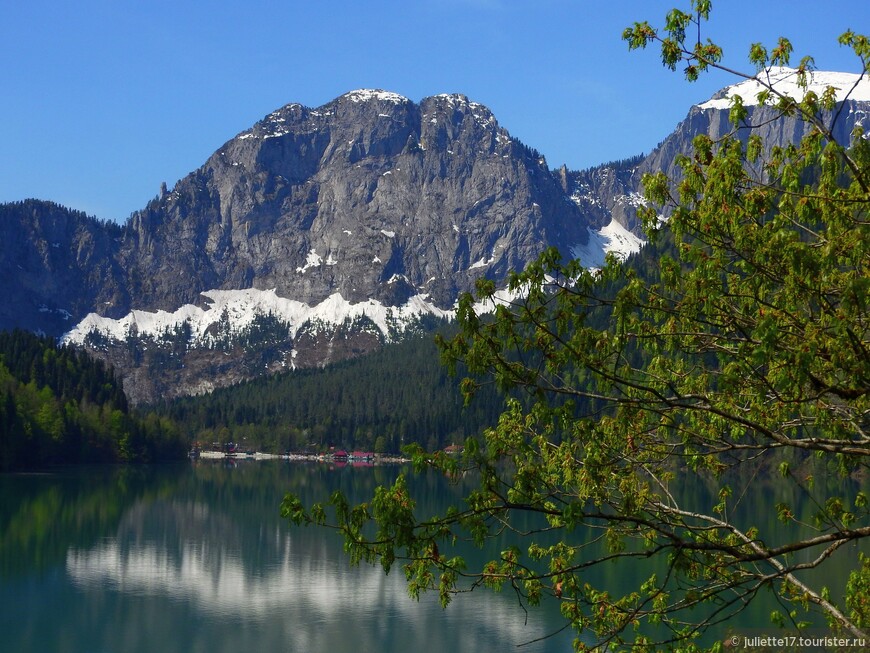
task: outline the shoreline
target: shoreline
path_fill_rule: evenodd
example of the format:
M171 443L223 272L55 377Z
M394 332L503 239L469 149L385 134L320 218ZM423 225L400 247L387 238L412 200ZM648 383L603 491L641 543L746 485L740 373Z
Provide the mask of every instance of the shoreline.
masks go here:
M401 456L385 455L376 455L372 458L358 460L353 458L337 460L330 455L322 454L276 454L257 452L252 454L240 453L229 454L219 451L199 451L198 459L219 460L225 459L230 460L282 460L308 462L351 463L381 464L388 463L410 463L410 459Z

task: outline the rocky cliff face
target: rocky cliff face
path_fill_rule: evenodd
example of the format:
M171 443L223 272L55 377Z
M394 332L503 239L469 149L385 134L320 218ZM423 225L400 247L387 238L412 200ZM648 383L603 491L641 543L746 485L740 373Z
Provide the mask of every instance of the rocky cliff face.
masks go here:
M184 303L195 303L201 291L213 289L274 288L279 296L317 304L336 292L351 303L373 299L386 305L400 305L416 294L427 294L438 307L446 308L483 273L502 279L509 270L521 268L547 244L569 246L586 240L585 219L577 205L567 200L557 178L538 154L511 138L486 108L458 95L430 97L417 104L392 93L356 90L316 109L288 104L224 145L199 169L132 218L132 240L124 254L138 308L172 310Z
M690 110L688 117L650 154L584 171L550 170L540 154L511 137L487 108L460 95L439 95L415 103L392 92L357 90L315 109L289 103L223 145L204 165L162 193L123 227L102 223L56 205L30 201L0 208L0 289L9 300L0 308L0 328L18 326L60 335L113 363L126 380L126 389L134 403L202 391L280 369L324 364L379 347L432 317L447 317L460 292L470 290L481 275L502 282L510 271L521 269L547 246L555 246L589 266L600 265L606 250L636 251L641 245L635 209L642 203L641 176L657 169L675 176L675 156L690 151L693 136L704 132L715 138L729 131L726 96L737 91L749 98L754 90L737 86ZM800 138L808 126L795 119L771 120L770 108L754 107L749 117L769 143L788 143ZM844 140L857 123L870 130L870 94L860 85L857 99L841 104L836 127ZM780 81L791 84L787 71Z

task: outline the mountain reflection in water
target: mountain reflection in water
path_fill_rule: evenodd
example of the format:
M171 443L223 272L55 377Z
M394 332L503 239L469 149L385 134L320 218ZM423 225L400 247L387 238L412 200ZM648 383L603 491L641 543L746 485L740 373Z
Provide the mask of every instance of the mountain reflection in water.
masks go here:
M109 477L95 481L68 471L63 479L48 477L24 482L28 489L10 493L31 510L41 497L68 497L60 509L68 523L51 535L57 560L35 564L31 545L16 551L24 566L0 579L1 625L12 650L46 650L117 653L132 651L310 651L314 652L507 651L562 627L555 606L530 611L528 620L513 595L478 591L460 596L444 611L433 593L416 602L409 597L399 564L387 576L379 566L350 567L338 536L319 528L291 528L279 518L279 502L287 490L323 500L338 486L361 501L377 483L391 482L399 470L333 469L275 463L251 463L232 470L204 462L195 467L172 467L121 480ZM427 512L456 492L441 478L422 479ZM557 636L519 648L539 653L570 650L573 634L565 630ZM44 539L39 533L20 533L18 540L38 542ZM73 523L79 524L86 537L69 532ZM77 504L81 511L77 518L69 514ZM104 498L102 505L86 487ZM16 549L4 547L3 558ZM69 537L65 547L57 538Z

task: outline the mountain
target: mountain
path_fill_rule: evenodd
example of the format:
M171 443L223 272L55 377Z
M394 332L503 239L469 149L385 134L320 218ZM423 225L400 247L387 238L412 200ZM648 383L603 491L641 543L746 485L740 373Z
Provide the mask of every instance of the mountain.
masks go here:
M835 87L837 103L835 110L820 115L840 143L850 143L855 126L863 126L865 137L870 133L870 78L849 73L815 71L809 74L806 89L798 85L798 71L785 67L773 67L754 78L723 88L707 101L690 107L688 115L650 154L580 172L565 172L568 190L585 215L595 216L594 224L603 224L612 219L611 231L618 225L639 236L636 209L642 202L642 178L644 174L662 171L671 179L679 179L680 173L675 161L678 155L691 152L693 139L700 134L706 134L715 141L735 130L728 117L732 97L738 94L749 112L746 119L735 134L745 142L751 133L759 135L768 148L796 143L814 127L799 117L783 117L769 104L760 104L758 95L764 88L758 80L762 80L785 95L802 101L805 92L812 92L821 97L827 87Z
M457 94L425 98L419 105L393 93L356 90L314 110L294 103L283 107L224 145L200 168L131 219L132 243L126 264L134 273L136 308L172 310L185 303L196 303L201 291L215 289L274 289L279 296L317 304L337 293L353 304L370 300L397 307L415 295L426 295L439 308L451 308L458 291L470 288L482 269L501 278L536 255L542 242L572 243L586 240L579 208L566 200L558 180L539 154L510 137L486 108Z
M461 95L440 95L415 101L381 90L354 90L316 109L289 103L225 143L200 167L131 216L123 227L105 224L55 205L31 201L0 207L0 283L8 300L0 315L0 327L20 326L57 335L98 355L118 368L133 403L205 391L281 369L322 365L364 353L426 326L427 320L449 318L459 293L470 290L481 275L502 283L510 271L521 269L545 247L553 246L591 266L601 265L605 251L635 252L641 245L635 210L642 202L640 179L644 172L661 169L674 174L676 154L689 151L693 136L703 131L715 137L727 131L727 94L752 90L738 85L691 109L686 119L652 153L585 171L551 170L540 153L511 137L487 108ZM867 117L866 79L839 108L837 127L845 134ZM764 125L765 135L774 142L793 142L808 126L791 117ZM817 72L814 83L849 87L855 78ZM752 107L749 122L764 122L772 108ZM776 84L791 84L794 71L776 70Z

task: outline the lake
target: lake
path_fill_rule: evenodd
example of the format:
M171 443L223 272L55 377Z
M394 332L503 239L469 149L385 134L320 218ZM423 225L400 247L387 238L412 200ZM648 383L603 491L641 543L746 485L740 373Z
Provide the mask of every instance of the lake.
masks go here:
M435 594L424 595L418 603L409 597L400 566L386 576L380 567L350 567L337 536L320 528L291 528L278 515L283 493L293 490L307 501L324 500L337 487L360 500L371 495L376 484L391 483L401 469L397 466L344 467L276 461L227 463L204 461L194 464L148 467L70 469L48 474L0 476L2 539L0 543L0 624L6 651L71 653L301 651L307 652L512 651L546 653L571 650L572 632L533 642L561 627L555 604L525 614L511 595L477 591L459 596L443 611ZM434 508L461 491L434 474L412 480Z
M74 653L298 651L302 652L403 653L418 651L551 653L570 651L574 633L564 629L554 598L525 613L509 590L497 595L484 589L460 595L443 611L435 594L424 595L418 603L409 597L399 564L386 576L380 567L350 567L338 537L322 528L292 528L279 517L279 504L287 490L298 494L307 504L325 500L337 488L356 501L369 500L377 484L391 484L402 470L409 473L409 486L421 510L431 514L459 500L472 480L452 484L438 474L410 475L410 469L397 466L361 467L279 461L203 461L166 466L73 468L42 474L0 475L0 624L6 651ZM589 571L589 582L632 587L651 570L609 564ZM777 603L771 594L752 606L726 627L770 634L768 616ZM823 572L834 591L840 591L857 557L857 547L845 547ZM786 499L797 505L797 497L776 497L777 489L760 489L767 501L745 502L754 520L777 532L772 500ZM470 567L495 557L509 542L496 540L488 550L468 552ZM692 486L683 491L702 496L703 488ZM726 625L710 637L724 637Z

